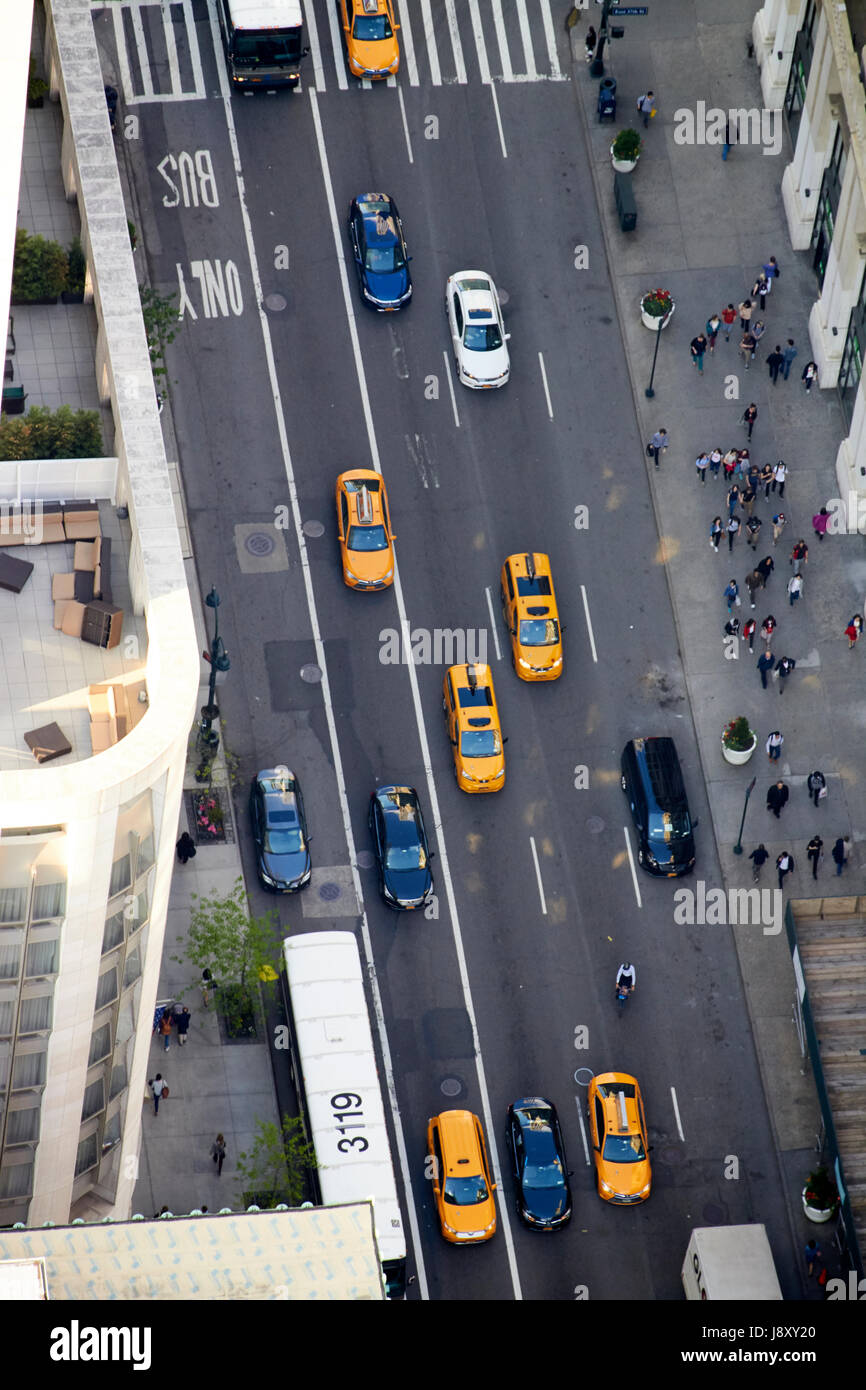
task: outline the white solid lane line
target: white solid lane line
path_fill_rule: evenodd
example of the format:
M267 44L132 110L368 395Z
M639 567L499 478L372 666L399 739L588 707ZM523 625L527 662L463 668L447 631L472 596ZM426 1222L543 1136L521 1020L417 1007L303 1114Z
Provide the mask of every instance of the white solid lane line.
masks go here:
M456 428L460 428L460 423L454 386L448 352L443 350L443 356L445 364L445 377L449 387L455 423Z
M553 421L553 409L548 384L545 366L542 352L538 351L538 356L542 379L543 386L546 399L549 418Z
M671 1093L678 1133L682 1142L684 1142L684 1135L681 1123L675 1088L671 1087Z
M635 893L638 907L642 907L642 902L631 844L628 827L624 826L624 833Z
M304 0L304 9L306 28L308 34L315 79L316 89L321 92L326 90L323 63L317 25L312 0Z
M402 90L398 85L397 91L407 148L408 158L410 165L414 163L412 147L405 106Z
M491 589L488 585L485 589L490 616L491 630L493 637L497 660L501 660L502 656L498 636L497 624L495 618Z
M597 664L598 660L587 596L585 585L581 585L581 591L583 602L588 633L593 661Z
M255 294L279 441L287 482L312 635L318 664L322 672L322 695L353 884L361 910L361 931L377 1031L382 1053L384 1077L395 1135L395 1141L406 1197L406 1214L416 1263L419 1291L424 1300L430 1296L423 1256L419 1225L414 1203L407 1148L402 1130L391 1054L377 978L349 809L348 798L330 689L328 670L313 589L310 565L287 434L269 322L264 307L264 296L249 213L236 131L233 120L232 98L225 66L218 63L218 73L227 131L234 165L239 207ZM221 41L216 17L212 8L209 13L212 38L216 52ZM336 243L342 252L334 208L333 221ZM346 276L344 260L342 266L344 282ZM309 93L315 109L313 90Z
M329 3L326 8L328 16L329 26L332 45L332 53L339 89L348 90L347 71L343 56L342 37L342 30L339 24L337 6Z
M499 108L495 84L491 83L490 88L499 135L502 155L505 160L508 157L503 128Z
M583 1146L586 1166L590 1166L591 1162L590 1148L584 1118L584 1107L580 1096L576 1094L575 1101Z
M534 837L530 837L530 843L535 869L541 905L542 913L547 916L547 910L545 897L539 861Z
M499 1195L499 1217L515 1300L523 1299L509 1214L504 1198L501 1169L495 1137L496 1133L482 1054L463 941L439 802L422 708L416 666L410 662L405 667L409 680L433 824L439 844L439 873L446 895L465 1008L470 1024L480 1100L493 1172ZM366 429L372 467L381 475L381 464L349 282L346 260L316 94L311 90L309 95L328 211ZM395 559L393 587L401 628L409 623L398 565ZM401 1152L405 1151L405 1143L400 1133ZM407 1187L407 1201L413 1190Z

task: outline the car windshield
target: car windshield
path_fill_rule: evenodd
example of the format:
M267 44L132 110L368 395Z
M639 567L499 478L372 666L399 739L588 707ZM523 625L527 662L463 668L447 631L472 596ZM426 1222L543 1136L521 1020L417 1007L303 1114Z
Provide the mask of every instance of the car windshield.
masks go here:
M444 1201L452 1205L463 1206L476 1205L488 1199L489 1193L485 1178L482 1174L471 1177L448 1177L445 1182L443 1192Z
M369 526L352 526L349 530L347 540L347 546L349 550L364 552L379 551L387 548L388 544L386 533L383 525L373 525Z
M393 33L388 14L380 14L371 16L356 15L353 28L353 37L361 41L376 41L391 37Z
M521 619L518 638L522 646L544 646L557 644L559 640L559 625L556 619Z
M650 816L649 833L649 839L655 842L664 843L683 838L691 834L691 825L688 812L684 807L673 811Z
M365 257L365 266L367 270L375 274L387 274L403 268L405 261L401 249L398 245L388 246L378 246L368 245Z
M303 835L299 828L293 829L268 829L265 834L264 846L265 852L274 855L287 855L301 852L306 847Z
M503 340L497 322L491 322L480 324L471 322L466 324L463 337L463 345L467 350L483 352L498 349L503 346Z
M605 1140L603 1152L604 1159L616 1163L636 1163L646 1159L646 1153L641 1133L627 1135L608 1135Z
M525 1185L534 1189L554 1189L566 1186L561 1163L558 1160L548 1164L526 1164L523 1175Z
M427 857L422 846L418 844L410 845L395 845L388 848L385 861L388 868L395 871L406 871L426 868L427 862Z
M460 744L460 751L463 756L477 758L489 757L499 755L502 750L501 739L498 730L493 729L465 731L461 733Z

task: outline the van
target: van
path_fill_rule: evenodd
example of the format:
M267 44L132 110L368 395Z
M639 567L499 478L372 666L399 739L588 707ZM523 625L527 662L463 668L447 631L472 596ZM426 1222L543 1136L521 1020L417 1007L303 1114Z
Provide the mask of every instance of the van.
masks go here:
M672 738L661 736L631 739L624 747L621 760L621 785L628 799L638 839L638 861L644 870L654 875L673 877L691 873L695 862L693 830L697 822L692 822L676 747Z

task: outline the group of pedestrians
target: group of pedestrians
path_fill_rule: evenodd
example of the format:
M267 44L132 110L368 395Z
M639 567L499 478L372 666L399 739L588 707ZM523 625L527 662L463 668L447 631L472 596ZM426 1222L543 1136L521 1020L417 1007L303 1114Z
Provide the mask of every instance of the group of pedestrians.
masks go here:
M699 373L703 375L705 356L714 354L719 334L724 333L725 341L729 342L738 317L741 336L738 349L746 370L750 369L766 331L764 319L754 317L756 302L760 313L764 313L775 282L781 274L776 257L770 256L757 275L749 296L744 298L735 309L734 303L728 303L720 313L714 311L706 320L704 331L697 334L689 343L691 361ZM776 385L780 377L787 381L798 350L794 340L789 337L784 344L777 343L766 359L771 383ZM801 380L806 391L810 391L818 372L817 364L810 360L803 369Z
M816 833L808 843L806 849L807 860L811 863L813 880L817 880L819 867L824 857L823 849L824 841L820 835ZM836 866L836 874L841 875L849 857L850 849L850 837L844 836L836 839L831 852L832 858ZM796 868L794 857L788 850L782 850L776 858L775 864L779 890L783 890L785 877ZM771 856L762 842L749 856L753 863L753 881L759 882L763 866Z

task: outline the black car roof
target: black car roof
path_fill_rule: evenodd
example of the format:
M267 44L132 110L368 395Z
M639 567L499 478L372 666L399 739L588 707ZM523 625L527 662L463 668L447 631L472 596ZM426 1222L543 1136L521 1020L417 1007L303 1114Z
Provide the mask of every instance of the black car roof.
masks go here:
M673 739L667 736L660 736L633 740L637 768L648 796L669 806L683 803L686 799L685 789L678 757Z

